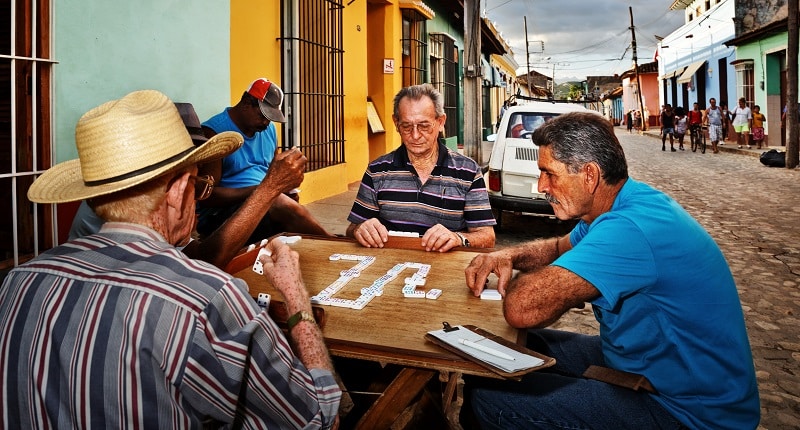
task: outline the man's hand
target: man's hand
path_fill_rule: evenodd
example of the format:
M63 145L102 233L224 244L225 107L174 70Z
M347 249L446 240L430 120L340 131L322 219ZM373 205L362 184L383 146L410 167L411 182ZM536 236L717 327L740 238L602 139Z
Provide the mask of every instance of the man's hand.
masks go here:
M268 182L271 187L280 190L281 193L288 192L298 187L302 183L307 159L299 149L293 147L293 149L276 154L268 170L268 172L263 182Z
M388 239L388 229L376 218L371 218L353 227L352 232L353 237L364 247L373 248L382 248Z
M299 303L303 303L308 301L308 294L303 284L299 263L299 254L288 246L279 240L270 240L266 247L271 252L271 256L263 255L259 258L263 265L264 275L267 279L284 297L288 304Z
M462 245L461 239L458 235L440 224L436 224L425 232L421 239L421 246L427 251L431 251L446 252L455 247Z
M473 259L465 270L466 281L467 285L475 296L479 296L484 289L488 281L488 276L492 273L496 274L498 278L497 291L505 298L506 288L512 276L513 270L512 262L510 257L501 251L485 254L479 254Z

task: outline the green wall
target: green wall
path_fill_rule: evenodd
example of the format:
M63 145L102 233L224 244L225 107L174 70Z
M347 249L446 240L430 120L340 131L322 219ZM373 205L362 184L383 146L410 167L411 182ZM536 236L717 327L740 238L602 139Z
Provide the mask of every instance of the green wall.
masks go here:
M787 33L783 32L748 44L740 45L736 47L736 59L752 59L754 62L754 75L756 86L756 104L766 105L765 95L772 95L779 94L780 90L780 79L778 62L768 54L779 50L787 48ZM764 89L762 92L760 84L763 80L764 84Z
M132 91L143 89L157 89L175 101L192 102L202 121L230 104L229 34L230 20L229 1L195 0L140 0L127 2L117 1L68 0L54 3L54 31L52 37L54 48L54 116L54 160L58 162L78 157L74 141L74 127L81 115L90 109L109 100L119 98Z

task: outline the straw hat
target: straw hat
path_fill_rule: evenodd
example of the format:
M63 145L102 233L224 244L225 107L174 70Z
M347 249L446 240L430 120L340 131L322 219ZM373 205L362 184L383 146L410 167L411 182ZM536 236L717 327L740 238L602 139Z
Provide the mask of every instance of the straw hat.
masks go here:
M108 102L87 112L78 122L75 133L79 159L62 162L45 171L28 189L28 199L38 203L60 203L81 200L117 192L145 182L166 173L191 165L221 158L233 152L241 146L243 138L236 132L224 132L216 135L203 144L195 146L173 102L163 94L154 90L132 92L121 99Z

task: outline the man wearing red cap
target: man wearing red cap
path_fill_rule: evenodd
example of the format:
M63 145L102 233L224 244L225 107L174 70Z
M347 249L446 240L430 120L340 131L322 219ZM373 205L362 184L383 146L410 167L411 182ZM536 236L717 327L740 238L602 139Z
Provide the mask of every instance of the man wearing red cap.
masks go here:
M259 78L252 83L235 106L227 108L202 124L205 135L209 137L225 131L236 131L244 137L244 143L240 149L223 159L204 167L204 171L218 179L211 196L199 206L197 231L202 236L210 234L226 221L254 192L264 180L275 155L277 147L277 136L274 122L286 122L281 110L284 94L279 86L264 78ZM288 196L281 194L275 200L265 215L260 213L261 221L251 236L250 242L256 241L282 231L323 235L330 235L305 208Z

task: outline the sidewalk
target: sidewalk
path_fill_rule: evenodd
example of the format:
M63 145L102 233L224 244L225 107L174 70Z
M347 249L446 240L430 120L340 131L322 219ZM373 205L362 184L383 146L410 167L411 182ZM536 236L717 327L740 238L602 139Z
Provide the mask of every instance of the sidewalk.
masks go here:
M302 200L302 193L301 196L301 202L312 214L329 233L344 235L348 224L347 217L349 214L356 196L360 182L355 182L348 185L348 191L320 200L306 204Z
M751 149L741 148L742 149L737 148L736 140L731 140L730 135L728 141L718 143L718 149L722 152L736 153L738 154L759 157L762 153L771 149L775 149L781 152L785 152L787 147L779 146L770 146L766 148L757 149L755 145L751 145ZM641 134L655 138L660 141L661 138L659 126L655 126L639 134ZM688 135L684 139L684 144L685 150L690 151L691 147L690 141ZM707 153L711 153L711 146L710 141L707 140ZM677 140L674 144L677 150Z

